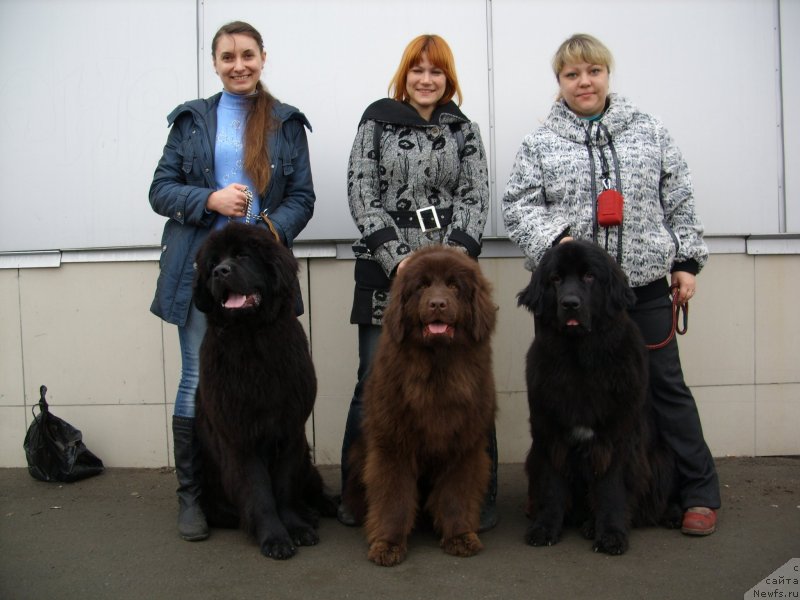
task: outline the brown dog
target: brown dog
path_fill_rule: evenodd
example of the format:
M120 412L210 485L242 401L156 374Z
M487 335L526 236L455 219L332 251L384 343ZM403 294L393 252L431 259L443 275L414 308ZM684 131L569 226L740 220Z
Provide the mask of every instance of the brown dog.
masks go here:
M450 555L471 556L483 549L477 534L480 508L490 477L490 461L486 448L496 409L490 338L494 328L496 308L491 299L491 290L476 261L454 248L430 246L413 253L392 284L390 304L384 317L381 338L365 389L362 438L352 447L351 464L356 480L346 487L345 503L361 518L366 510L366 532L369 545L368 558L381 566L392 566L401 562L407 554L407 539L413 527L420 507L431 517L434 528L441 536L441 547Z

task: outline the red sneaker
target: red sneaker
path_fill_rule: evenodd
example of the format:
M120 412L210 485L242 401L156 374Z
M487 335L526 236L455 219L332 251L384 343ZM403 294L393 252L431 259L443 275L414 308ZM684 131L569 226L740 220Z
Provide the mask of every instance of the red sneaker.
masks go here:
M704 507L691 507L686 510L684 514L681 529L682 533L689 535L704 536L714 533L716 526L716 510Z

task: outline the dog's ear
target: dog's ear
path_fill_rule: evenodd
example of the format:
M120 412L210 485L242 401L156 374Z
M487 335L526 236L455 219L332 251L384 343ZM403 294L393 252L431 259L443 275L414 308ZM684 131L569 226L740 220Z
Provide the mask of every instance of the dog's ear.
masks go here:
M481 342L487 340L491 335L494 329L498 307L493 303L491 295L491 287L476 265L475 267L476 271L473 284L474 296L471 303L472 319L472 333L473 339L477 342Z
M206 254L206 243L199 250L194 263L195 272L195 276L193 284L193 301L198 310L205 313L211 312L214 302L209 287L208 287L211 268L207 263Z
M300 292L298 276L299 266L297 261L291 251L278 242L273 242L269 239L269 246L265 245L267 253L272 255L264 258L267 265L268 264L273 276L276 290L276 296L289 299L293 307Z
M618 265L609 256L609 268L606 298L606 310L610 317L622 311L627 310L633 307L636 302L636 297L629 285L626 275Z
M404 324L404 309L407 298L407 294L404 289L407 279L404 275L398 275L392 280L390 288L390 299L389 304L382 318L382 326L384 331L394 340L399 343L403 341L406 333L406 328Z
M539 264L532 274L531 279L527 287L522 290L518 295L518 306L523 306L536 316L541 316L545 308L545 297L552 267L552 250L546 252Z
M539 304L542 292L540 284L537 283L538 279L535 272L534 272L528 285L517 294L518 306L522 306L532 313L536 313L536 306Z
M274 319L277 315L286 311L296 312L296 304L300 295L298 275L299 265L291 251L273 237L264 227L245 227L244 233L249 251L257 262L260 276L265 278L270 298L262 307L263 313L270 319Z

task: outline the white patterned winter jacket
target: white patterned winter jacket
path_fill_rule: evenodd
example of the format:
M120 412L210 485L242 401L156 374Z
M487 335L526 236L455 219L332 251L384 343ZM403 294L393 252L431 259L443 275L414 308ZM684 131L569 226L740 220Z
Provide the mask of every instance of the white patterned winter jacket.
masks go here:
M622 96L611 94L608 108L599 121L584 120L575 115L562 100L556 102L543 126L525 137L515 159L502 202L505 225L509 235L527 257L526 268L533 270L547 250L565 234L580 239L594 239L616 257L619 231L622 230L621 265L633 287L643 286L665 277L672 271L698 272L707 260L708 250L702 236L703 228L695 212L693 190L687 165L672 137L657 119L640 111ZM621 227L597 227L594 198L604 189L603 172L608 173L611 186L621 191L624 198L623 222ZM602 154L608 167L604 170Z

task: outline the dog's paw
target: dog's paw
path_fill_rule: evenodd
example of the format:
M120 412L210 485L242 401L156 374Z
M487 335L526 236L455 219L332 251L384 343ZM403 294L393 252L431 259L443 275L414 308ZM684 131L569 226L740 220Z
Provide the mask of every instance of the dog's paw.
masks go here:
M294 514L284 512L281 517L287 529L304 529L308 527L315 529L319 528L320 514L314 507L301 504L294 507Z
M441 541L441 546L445 552L451 555L463 557L470 557L480 552L483 547L477 534L473 532L467 532Z
M276 560L284 560L293 557L296 553L296 548L288 538L276 537L269 537L260 544L260 550L263 555Z
M593 547L594 552L603 552L612 555L620 555L625 553L629 546L627 533L616 529L612 529L604 532L596 538Z
M395 566L405 559L407 551L405 544L395 544L385 541L376 541L371 544L368 553L369 560L381 566Z
M660 526L670 529L677 529L682 526L683 512L680 506L673 503L667 507L659 522Z
M538 523L533 523L528 529L525 535L525 540L529 545L536 546L551 546L557 543L560 537L560 532L554 528L550 528Z
M301 527L289 530L289 534L295 546L312 546L319 543L319 536L313 528L309 527Z

